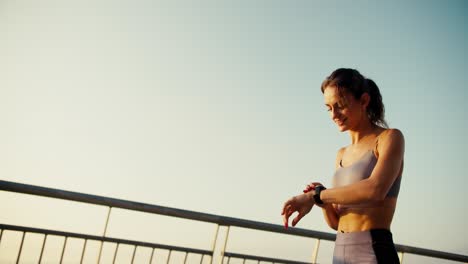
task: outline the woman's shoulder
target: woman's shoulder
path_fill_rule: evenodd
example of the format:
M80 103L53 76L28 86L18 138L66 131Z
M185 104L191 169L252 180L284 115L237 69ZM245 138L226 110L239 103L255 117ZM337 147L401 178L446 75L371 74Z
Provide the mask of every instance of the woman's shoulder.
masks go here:
M377 142L377 152L380 152L386 149L399 149L404 150L405 140L402 131L396 128L388 128L390 129L386 129L380 134L379 134Z
M384 140L404 140L404 136L401 130L397 128L386 128L388 129L384 129L378 136L378 139L379 141Z
M344 147L340 147L337 152L337 157L339 157L343 156L343 155L345 151L349 146L342 146Z

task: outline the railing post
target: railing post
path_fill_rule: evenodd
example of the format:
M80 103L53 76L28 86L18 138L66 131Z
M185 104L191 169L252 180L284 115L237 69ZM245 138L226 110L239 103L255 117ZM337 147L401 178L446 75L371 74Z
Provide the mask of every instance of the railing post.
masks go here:
M152 252L151 252L149 264L152 264L152 262L154 254L155 248L152 248Z
M135 257L138 246L134 246L132 257L131 262L131 264L135 263L134 262Z
M314 248L314 249L312 257L312 262L313 264L317 263L318 250L319 250L320 243L320 239L317 238L316 241Z
M43 256L44 250L48 235L46 234L44 237L41 249L40 258L39 256L38 264L40 264L42 262L42 258Z
M170 264L169 263L171 256L172 250L169 250L168 258L167 259L166 264Z
M214 254L215 249L217 240L218 233L219 231L219 227L220 227L218 223L216 226L216 228L215 235L213 240L212 247L212 253L211 257L210 264L213 264Z
M227 226L226 234L225 239L223 245L222 249L221 247L220 258L220 262L218 263L223 264L224 256L226 250L228 239L230 227L231 226Z
M83 264L83 260L85 255L87 243L87 239L84 240L82 255L81 253L81 255L80 264Z
M65 237L64 243L61 254L60 263L63 263L64 254L66 249L68 237Z
M20 259L23 247L25 236L25 232L22 232L22 236L20 248L16 259L16 264L20 263L19 262L19 258Z
M103 238L106 237L108 224L111 212L112 207L110 205L109 208L105 224L104 231L102 236ZM100 262L102 252L103 244L105 242L101 241L99 250L99 254L97 259L97 263L99 264Z
M114 252L113 261L112 263L115 264L118 250L119 248L120 243L117 243L116 248Z

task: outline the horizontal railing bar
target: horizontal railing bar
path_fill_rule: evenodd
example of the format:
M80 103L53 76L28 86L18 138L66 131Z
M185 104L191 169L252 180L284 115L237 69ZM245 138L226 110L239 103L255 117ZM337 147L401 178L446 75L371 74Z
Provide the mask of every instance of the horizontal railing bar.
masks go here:
M188 252L197 254L208 255L213 256L213 251L190 248L154 243L145 242L123 239L90 235L68 232L36 228L20 226L12 225L0 224L0 229L4 230L24 232L31 233L35 233L65 237L69 237L81 239L84 239L115 243L131 245L145 247L163 249L177 251Z
M272 224L249 220L216 215L198 212L155 205L94 195L43 187L17 183L0 180L0 190L29 194L68 200L112 207L131 210L164 215L206 222L216 223L220 225L241 227L245 228L306 237L317 238L330 241L335 241L335 234L298 228L291 228L287 230L281 225Z
M468 256L464 255L446 252L428 249L422 248L403 245L396 244L395 246L398 252L403 252L406 254L413 254L417 255L430 257L443 259L456 261L468 263Z
M336 234L297 228L291 228L286 230L282 225L278 225L243 219L228 217L186 210L167 207L131 201L100 196L62 190L0 180L0 190L35 195L99 205L163 215L193 220L207 222L216 223L220 225L232 226L291 235L313 238L317 238L322 240L335 241ZM439 251L397 244L396 247L398 251L430 257L459 261L468 262L468 256L446 252Z
M243 254L228 252L224 252L224 257L236 258L243 259L261 261L277 263L292 264L312 264L309 262L304 262L287 260L276 258L272 258L259 256Z

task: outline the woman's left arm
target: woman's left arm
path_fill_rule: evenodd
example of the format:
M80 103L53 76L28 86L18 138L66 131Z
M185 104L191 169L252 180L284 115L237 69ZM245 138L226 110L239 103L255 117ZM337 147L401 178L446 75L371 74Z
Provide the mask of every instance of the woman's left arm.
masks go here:
M389 129L380 137L377 149L379 156L376 165L369 178L346 186L323 190L320 195L321 200L326 204L353 204L366 202L383 200L398 176L402 165L404 153L404 137L400 130L394 129Z

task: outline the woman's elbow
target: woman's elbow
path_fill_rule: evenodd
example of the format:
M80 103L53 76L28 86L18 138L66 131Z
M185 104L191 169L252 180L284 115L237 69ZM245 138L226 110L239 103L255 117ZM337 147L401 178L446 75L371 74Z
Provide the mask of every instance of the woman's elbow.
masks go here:
M328 222L328 226L332 229L336 231L338 228L338 223L332 223Z

